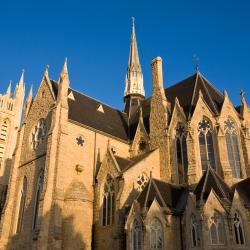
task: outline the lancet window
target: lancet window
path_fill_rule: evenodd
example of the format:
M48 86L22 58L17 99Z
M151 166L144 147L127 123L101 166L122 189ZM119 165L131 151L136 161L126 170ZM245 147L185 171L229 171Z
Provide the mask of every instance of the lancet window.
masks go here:
M105 226L113 224L114 220L115 208L115 188L114 179L109 175L108 175L104 186L103 201L102 218L102 222L103 226Z
M176 128L176 134L175 132L176 138L176 150L177 166L179 182L181 183L185 183L187 180L188 163L187 152L186 133L186 129L184 125L182 124L178 124Z
M224 245L226 241L225 237L226 233L225 232L225 228L222 215L215 211L210 219L210 229L211 243L214 245Z
M163 250L163 230L161 222L157 218L153 218L153 219L150 224L150 250L155 250L155 249L159 250Z
M235 241L237 245L244 245L245 243L244 229L243 226L241 216L237 213L235 213L233 221L233 228L235 237Z
M240 163L239 148L237 128L236 127L235 122L230 119L228 119L224 122L226 141L227 149L227 153L230 166L232 170L232 173L233 177L237 178L241 178L242 176Z
M132 240L133 250L141 250L142 248L143 243L142 239L143 241L142 232L142 225L141 221L140 221L136 219L135 219L133 223L132 234Z
M192 247L196 247L199 246L199 240L200 242L199 235L199 224L197 219L196 216L192 215L191 218L191 237Z
M214 147L212 131L212 126L209 120L205 118L204 118L199 122L198 126L199 140L200 154L202 170L203 172L206 171L207 168L210 163L211 168L212 167L215 168L215 160Z
M22 231L23 223L23 219L25 206L26 202L27 186L27 180L26 175L23 179L22 187L20 191L20 197L18 209L18 215L17 224L16 233L20 233Z
M43 187L44 179L44 175L45 174L41 173L38 178L37 185L36 196L34 210L33 227L33 229L37 229L39 222L39 215L40 203L41 195Z

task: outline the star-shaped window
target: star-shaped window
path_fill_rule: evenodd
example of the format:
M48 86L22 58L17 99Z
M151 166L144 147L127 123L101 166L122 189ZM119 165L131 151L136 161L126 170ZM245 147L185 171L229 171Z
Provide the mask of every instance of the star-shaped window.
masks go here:
M85 141L83 137L81 136L80 136L76 138L77 145L82 146L83 146Z

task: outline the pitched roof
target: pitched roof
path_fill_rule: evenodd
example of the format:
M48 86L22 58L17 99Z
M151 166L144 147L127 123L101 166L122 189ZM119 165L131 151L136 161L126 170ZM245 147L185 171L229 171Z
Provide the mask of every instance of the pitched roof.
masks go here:
M246 178L248 179L243 180L236 184L233 188L234 190L237 189L237 190L239 193L239 194L243 201L245 206L248 208L250 208L250 178Z
M231 201L232 199L232 191L227 185L221 177L217 174L213 168L209 166L205 173L204 173L202 177L195 188L194 193L196 195L196 199L200 201L202 200L206 200L208 197L212 189L215 191L216 195L224 201L224 200Z
M122 172L126 171L127 170L144 159L154 151L154 150L148 152L137 156L129 159L120 157L120 156L115 155L115 158Z
M196 106L200 93L202 94L205 101L210 109L215 115L219 113L221 109L224 99L223 94L219 91L205 78L198 72L187 78L165 89L165 94L169 103L171 104L171 113L175 105L175 100L177 96L179 102L185 113L187 118L190 118L192 115ZM149 133L149 120L150 112L151 96L143 101L142 106L142 112L144 120L144 125ZM133 138L135 133L139 118L139 108L130 122L130 138Z
M155 179L151 178L149 182L136 200L140 203L141 207L147 207L149 208L154 200L155 198L161 207L166 207L170 209L172 213L177 214L178 214L184 211L186 203L188 191L187 188L184 187L180 185L175 185Z

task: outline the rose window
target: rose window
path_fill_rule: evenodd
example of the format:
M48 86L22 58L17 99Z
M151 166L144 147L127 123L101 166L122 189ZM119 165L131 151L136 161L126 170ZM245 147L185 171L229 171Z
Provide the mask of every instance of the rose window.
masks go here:
M136 189L139 191L142 191L148 182L149 179L148 178L146 174L143 173L137 177L136 185Z

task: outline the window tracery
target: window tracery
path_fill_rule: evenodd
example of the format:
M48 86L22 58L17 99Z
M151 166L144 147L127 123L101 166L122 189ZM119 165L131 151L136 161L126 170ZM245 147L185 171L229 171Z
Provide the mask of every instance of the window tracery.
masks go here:
M241 178L242 176L241 169L239 152L238 133L235 123L235 122L230 119L227 119L224 123L225 132L227 149L228 158L230 166L232 170L232 173L233 177L237 178Z
M43 142L47 134L47 127L45 119L43 119L43 118L39 120L37 124L33 129L31 133L31 139L30 144L31 142L31 147L33 150L37 149L39 145Z
M155 249L159 250L163 250L163 230L161 222L157 218L153 218L153 219L150 224L150 248L151 250Z
M136 184L136 188L138 191L142 191L145 187L147 184L149 180L148 176L144 173L140 174L137 178Z
M187 152L186 135L186 129L184 125L182 124L178 124L176 128L176 134L175 132L176 142L176 150L177 166L179 182L181 183L185 183L187 180L188 162Z
M133 223L132 234L132 240L133 250L141 250L142 248L142 244L143 246L142 241L143 237L142 236L142 225L140 221L136 219L135 219Z
M193 215L192 214L191 221L191 237L192 247L196 247L199 246L199 240L200 242L199 235L199 224L195 216Z
M198 126L199 140L200 152L201 164L203 173L207 168L210 163L211 168L212 167L215 168L215 159L214 148L212 132L212 126L209 120L205 118L204 118L199 122Z
M237 213L235 213L233 221L233 226L235 238L235 241L237 245L244 245L245 243L244 229L243 226L241 216Z
M115 205L115 187L114 180L109 174L106 179L106 181L104 185L103 201L103 205L102 222L103 226L111 225L114 221Z
M224 245L226 240L225 237L225 229L224 225L223 218L217 211L215 211L210 219L210 229L211 243L214 245Z

